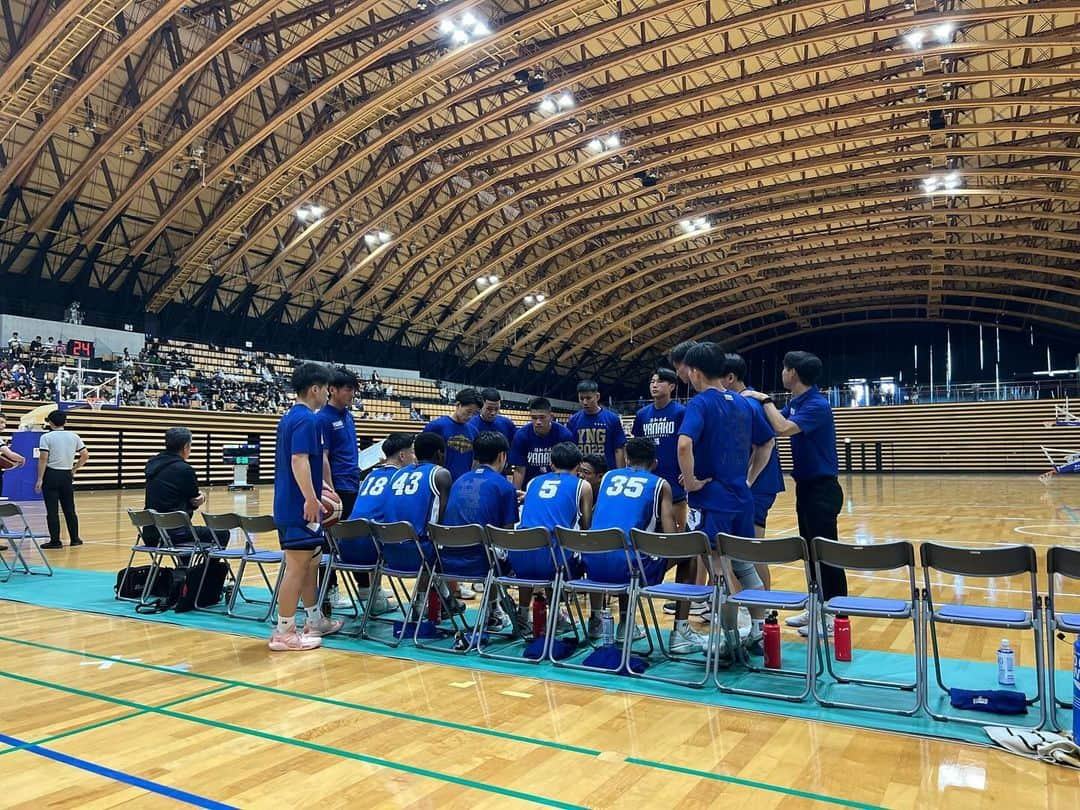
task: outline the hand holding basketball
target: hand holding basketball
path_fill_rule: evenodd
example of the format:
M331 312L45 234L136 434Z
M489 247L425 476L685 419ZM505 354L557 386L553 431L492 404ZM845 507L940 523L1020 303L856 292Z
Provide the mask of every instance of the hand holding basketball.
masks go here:
M328 487L324 487L321 495L321 499L323 513L322 524L324 528L330 527L337 523L342 517L342 501L336 492Z

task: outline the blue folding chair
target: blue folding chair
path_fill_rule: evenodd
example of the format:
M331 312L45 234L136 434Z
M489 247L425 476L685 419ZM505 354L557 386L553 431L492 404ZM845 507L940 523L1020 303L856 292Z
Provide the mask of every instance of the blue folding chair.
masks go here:
M414 644L421 631L434 562L434 549L430 542L425 545L419 539L413 526L405 520L388 524L375 522L369 523L383 563L381 573L388 581L398 604L397 610L401 617L401 632L392 634L391 641L370 635L370 639L393 647L399 646L412 623ZM440 601L449 609L449 605L440 596Z
M1024 697L1028 705L1039 704L1039 722L1024 727L1041 728L1047 720L1046 700L1044 696L1043 625L1036 579L1037 567L1034 549L1027 545L969 548L924 542L919 549L924 576L924 605L922 659L923 680L927 685L928 651L925 638L928 629L933 650L937 684L944 693L950 692L943 679L937 633L937 623L990 629L1031 631L1035 642L1036 695ZM1008 608L952 603L936 604L933 598L931 576L932 570L963 577L992 578L1028 575L1030 601L1026 609ZM923 705L929 715L938 721L951 721L983 726L990 725L1020 726L1015 721L995 721L989 718L967 718L935 711L931 708L927 687L924 691Z
M778 565L796 562L802 563L807 589L803 591L748 589L732 594L726 584L722 599L740 607L782 611L808 611L809 617L805 668L802 670L756 667L745 654L739 659L745 668L756 673L799 678L803 680L803 690L796 695L725 685L720 678L719 658L720 650L717 644L716 682L720 691L797 702L805 700L811 693L816 671L814 658L817 645L818 622L816 601L812 596L816 591L810 568L810 560L806 541L800 537L768 539L762 538L747 538L721 533L716 538L718 552L732 560L756 564ZM736 643L738 634L736 628L734 634Z
M1057 696L1055 680L1056 670L1056 637L1058 632L1080 635L1080 613L1058 612L1056 605L1057 593L1056 582L1058 577L1074 580L1080 580L1080 550L1066 547L1056 546L1048 549L1047 558L1048 587L1046 607L1046 622L1048 686L1048 712L1051 728L1060 732L1064 727L1058 720L1058 708L1077 710L1072 701L1061 700Z
M162 555L172 557L176 566L180 568L187 568L189 572L201 569L198 587L192 601L197 605L209 565L211 551L220 549L216 542L203 542L195 531L188 514L183 511L160 513L153 510L149 510L153 516L160 543L169 547L157 556L158 568L153 568L143 593L148 595L152 590L152 583L159 569Z
M377 617L371 611L380 590L382 560L377 546L374 541L372 527L365 518L341 521L325 531L328 551L328 560L320 588L319 603L325 603L333 571L344 575L338 578L352 606L352 615L359 620L356 636L365 638L368 623ZM361 599L354 585L353 577L357 574L366 574L369 578L368 599Z
M156 526L156 513L152 510L133 510L129 508L127 512L130 520L136 531L136 539L130 550L129 558L116 591L116 599L123 601L130 601L140 604L147 604L164 560L170 560L175 575L179 575L191 553L190 549L179 549L173 543L169 534L159 535L156 545L147 539L145 533L146 529ZM125 597L120 595L125 591L136 554L144 554L150 557L150 570L138 597Z
M821 640L826 671L836 684L852 684L913 692L915 699L912 706L890 707L863 703L846 702L825 697L816 678L812 692L820 705L869 710L911 716L918 712L922 704L923 681L919 664L920 656L919 598L916 583L914 547L909 542L901 541L864 545L847 544L819 537L814 539L815 568L820 582L822 564L848 570L879 571L904 571L909 588L906 600L867 596L837 596L819 604ZM825 617L838 615L908 621L912 623L914 643L914 682L900 682L866 679L837 674L828 647Z
M12 562L8 562L1 551L0 556L6 570L5 583L13 573L24 573L30 575L39 575L52 576L53 572L47 558L38 541L39 536L32 531L20 506L13 502L0 503L0 537L12 553ZM43 565L44 570L30 564L26 558L24 546L30 546L35 550Z
M455 639L465 639L464 645L457 643L450 648L425 643L418 634L415 645L464 655L475 648L480 637L486 632L484 622L490 610L489 604L492 597L492 584L496 563L491 559L485 527L477 524L450 526L428 523L428 534L435 547L435 563L428 589L436 589L449 617ZM483 585L482 606L474 627L470 627L464 614L458 614L451 608L452 600L443 598L442 590L448 590L451 581Z
M697 653L682 655L672 653L664 642L660 622L655 609L655 599L682 601L707 602L707 616L718 615L720 592L712 562L708 536L699 531L665 534L632 529L630 535L631 543L638 568L639 584L631 595L628 613L633 616L642 599L648 606L648 617L645 624L649 635L650 622L657 638L657 647L660 654L667 661L692 662L704 664L700 680L667 676L646 671L642 673L630 672L635 677L697 688L703 687L709 679L716 656L714 652L719 640L720 622L711 621L706 646L698 662ZM670 562L699 559L704 561L708 571L708 586L664 581L657 584L648 584L643 555L664 558Z
M277 550L264 550L257 548L254 537L258 534L277 530L271 516L246 517L233 513L216 515L203 513L202 517L206 526L215 532L240 530L244 539L240 548L221 548L211 547L208 552L209 559L223 560L229 567L229 575L233 583L226 602L224 613L229 617L264 622L269 620L276 602L284 567L284 553ZM248 564L255 565L270 596L267 600L251 598L243 594L242 583ZM240 614L235 611L237 599L241 599L248 604L266 605L266 612L261 615L251 616ZM270 565L278 565L277 579L272 583L266 569ZM222 612L209 608L196 608L213 612ZM236 571L232 569L233 561L237 563ZM199 590L204 585L201 580Z

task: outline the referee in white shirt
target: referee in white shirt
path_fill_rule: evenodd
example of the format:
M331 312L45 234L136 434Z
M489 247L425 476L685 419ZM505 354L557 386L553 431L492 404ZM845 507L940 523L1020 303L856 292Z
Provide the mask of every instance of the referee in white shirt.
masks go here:
M71 546L83 545L79 533L78 517L75 510L73 475L88 461L89 453L78 434L65 430L66 415L63 411L54 410L46 418L46 423L50 430L42 435L39 446L38 475L34 490L43 494L47 515L47 522L50 539L42 548L53 549L63 548L60 538L59 506L63 509Z

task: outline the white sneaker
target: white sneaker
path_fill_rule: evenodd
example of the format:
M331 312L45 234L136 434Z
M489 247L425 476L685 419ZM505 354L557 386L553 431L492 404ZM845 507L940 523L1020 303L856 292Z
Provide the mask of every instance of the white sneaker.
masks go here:
M646 635L644 627L634 623L633 628L632 641L639 641L645 639ZM625 626L621 621L617 626L615 635L616 643L619 640L624 638Z
M511 624L510 618L500 606L494 604L488 616L485 629L489 632L501 632Z
M687 625L672 630L669 637L669 653L676 655L681 655L702 652L707 646L701 635L692 630Z
M695 601L693 599L690 603L689 614L701 616L707 613L709 604L707 600ZM676 601L664 603L663 610L664 614L673 615L676 613Z
M797 614L790 616L785 619L786 626L802 628L808 624L809 620L809 612L805 610Z
M321 646L321 638L300 633L296 629L286 633L279 633L275 628L268 645L271 651L305 651L315 649Z
M574 624L568 611L564 608L560 608L556 623L555 634L563 634L573 632L574 628Z
M457 598L464 600L471 600L476 598L476 592L473 587L467 584L461 584Z
M338 587L333 587L328 593L328 599L332 608L337 609L349 609L353 608L353 602L347 593L341 591Z
M344 619L331 619L324 616L317 620L310 620L306 622L303 628L303 635L310 637L320 638L337 632L344 626Z
M834 625L835 617L832 615L828 615L826 619L827 636L831 638L834 634ZM798 634L803 637L808 637L809 633L809 628L807 624L798 628Z
M370 615L375 616L385 614L394 611L398 609L398 600L392 596L388 596L380 590L370 602L367 606Z

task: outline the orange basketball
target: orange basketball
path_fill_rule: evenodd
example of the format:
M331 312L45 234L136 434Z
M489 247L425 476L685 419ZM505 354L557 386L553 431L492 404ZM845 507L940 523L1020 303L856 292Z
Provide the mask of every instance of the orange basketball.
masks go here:
M342 511L343 509L341 500L337 493L328 487L324 487L321 496L321 500L323 507L323 519L322 524L324 528L330 527L337 523L342 517Z
M15 461L5 456L0 455L0 471L9 470L15 468L17 465Z

